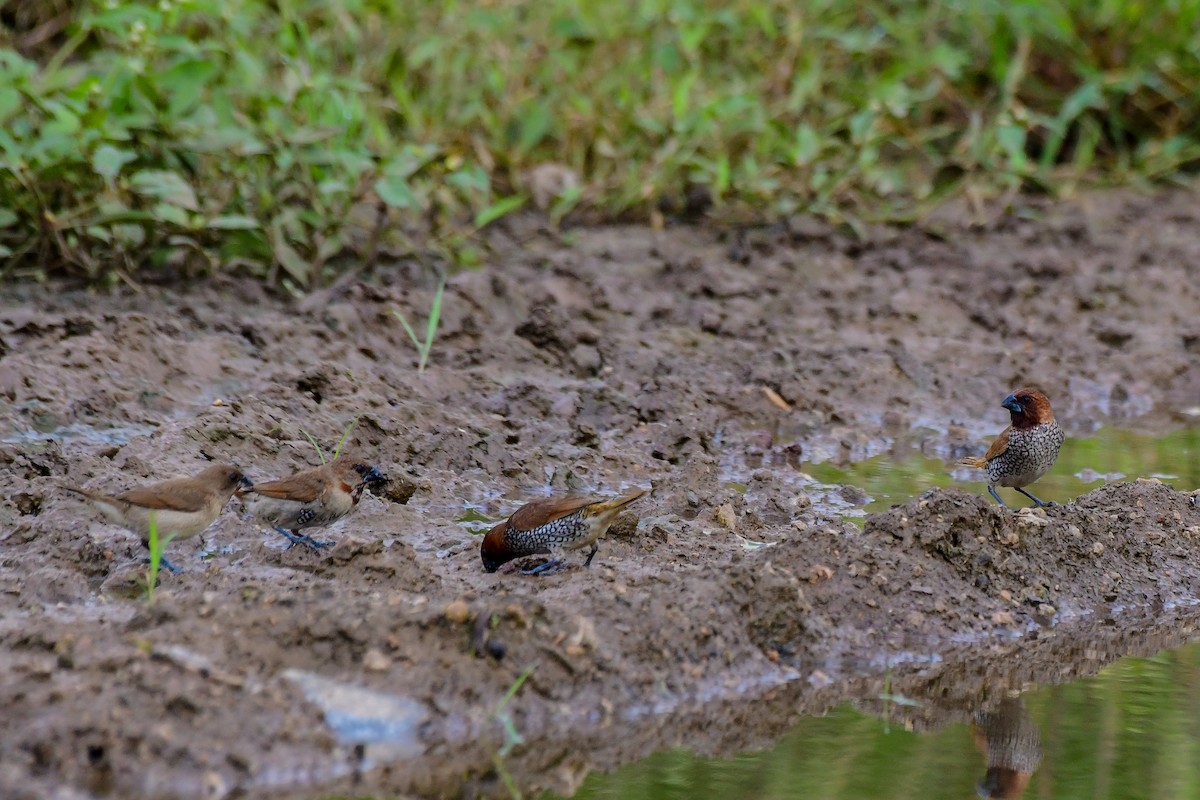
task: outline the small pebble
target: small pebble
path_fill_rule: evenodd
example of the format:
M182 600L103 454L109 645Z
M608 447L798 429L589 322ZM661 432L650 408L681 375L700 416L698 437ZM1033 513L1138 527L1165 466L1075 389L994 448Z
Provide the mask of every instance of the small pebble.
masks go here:
M446 606L443 613L446 619L452 623L457 624L465 624L470 618L470 609L468 604L462 599L457 599Z

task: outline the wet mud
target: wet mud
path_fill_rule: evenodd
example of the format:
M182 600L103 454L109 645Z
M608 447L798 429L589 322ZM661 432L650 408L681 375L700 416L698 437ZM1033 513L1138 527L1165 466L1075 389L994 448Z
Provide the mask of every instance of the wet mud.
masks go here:
M1046 390L1069 437L1109 424L1167 433L1200 415L1200 228L1193 194L1100 194L1069 204L938 215L917 226L849 232L804 218L750 230L608 228L573 231L567 244L527 217L490 232L488 264L449 280L437 339L425 372L393 309L422 326L437 277L417 260L391 262L297 302L239 280L94 294L63 286L6 286L0 302L0 682L0 793L5 797L292 797L383 792L425 796L506 796L505 775L522 791L570 793L586 775L679 743L710 754L766 745L797 718L882 689L960 700L1095 671L1113 658L1190 640L1198 617L1200 499L1194 488L1132 478L1043 510L1002 510L980 493L935 489L854 526L836 512L867 502L861 489L817 485L804 464L874 457L901 442L946 461L979 453L1006 422L998 401L1013 387L1033 382ZM112 491L231 460L259 481L319 463L309 435L331 450L352 423L347 446L372 455L393 481L326 532L337 544L317 553L243 519L236 499L206 534L167 549L184 573L164 576L151 604L141 598L142 546L69 497L65 484ZM592 565L545 576L519 575L520 561L487 575L477 554L482 532L527 500L565 492L614 494L637 487L654 490L618 518Z

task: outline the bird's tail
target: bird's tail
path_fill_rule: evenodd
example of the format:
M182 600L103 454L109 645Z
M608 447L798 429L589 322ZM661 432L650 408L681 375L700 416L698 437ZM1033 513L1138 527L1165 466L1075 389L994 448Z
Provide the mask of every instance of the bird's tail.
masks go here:
M986 461L984 458L976 457L962 457L957 462L958 466L973 468L986 468Z
M593 504L588 508L589 516L602 514L615 511L631 503L646 494L648 490L638 489L627 495L611 500Z
M89 500L105 502L111 502L111 498L106 495L79 488L74 486L64 485L62 488Z
M123 525L121 509L122 505L120 501L108 495L71 486L63 486L66 490L79 496L102 514L108 520L114 524Z

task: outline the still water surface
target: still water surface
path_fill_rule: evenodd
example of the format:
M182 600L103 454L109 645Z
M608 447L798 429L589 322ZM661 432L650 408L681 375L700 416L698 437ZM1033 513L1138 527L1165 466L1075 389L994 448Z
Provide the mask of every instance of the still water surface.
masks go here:
M824 717L805 719L770 751L723 759L702 759L683 751L661 753L607 775L591 774L575 796L576 800L769 800L791 798L834 800L935 800L979 797L1078 798L1092 800L1131 800L1135 798L1200 798L1200 642L1146 659L1129 658L1112 664L1094 678L1034 689L1006 702L986 715L946 711L938 727L924 731L908 730L901 720L906 710L897 708L891 721L844 706Z

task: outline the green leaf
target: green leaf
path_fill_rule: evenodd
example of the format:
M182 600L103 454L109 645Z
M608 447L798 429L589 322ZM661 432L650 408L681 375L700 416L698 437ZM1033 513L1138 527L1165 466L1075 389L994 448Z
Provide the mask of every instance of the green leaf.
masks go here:
M418 208L420 204L405 178L393 175L386 175L374 183L374 189L381 199L388 205L395 208L405 209Z
M0 258L4 258L9 257L13 255L13 251L8 247L0 243Z
M92 161L93 169L107 182L111 183L120 173L124 165L136 159L136 155L132 152L115 147L109 144L102 144L94 153Z
M807 124L801 124L796 130L794 147L792 153L794 162L798 166L805 166L814 162L820 154L821 148L821 140L820 135L815 128Z
M177 64L160 75L159 79L164 91L169 96L169 112L172 117L179 117L184 115L199 103L201 92L217 71L217 65L211 61L190 59Z
M187 228L191 226L191 221L189 216L184 209L165 203L158 203L153 207L152 211L157 221L164 222Z
M134 174L130 180L130 188L136 193L146 195L189 210L199 210L193 188L178 173L162 170L143 170Z
M520 123L518 147L521 151L529 151L542 141L551 129L551 119L550 112L544 104L539 104L527 109Z
M11 210L6 208L0 207L0 228L8 227L16 223L19 218L17 214Z
M275 259L286 272L303 285L307 285L311 271L311 266L292 246L288 241L283 231L283 224L277 219L271 230L272 234L272 247Z
M260 228L260 223L255 219L251 217L243 215L220 215L209 220L206 225L209 229L222 230L248 230Z
M5 122L17 111L23 106L21 93L17 89L6 86L0 88L0 122Z
M1020 171L1026 166L1027 160L1024 150L1026 139L1026 133L1023 128L1011 124L998 127L996 134L998 143L1007 155L1013 169Z
M475 227L482 228L494 221L520 208L527 201L527 197L523 195L515 195L500 200L476 214L474 221Z

